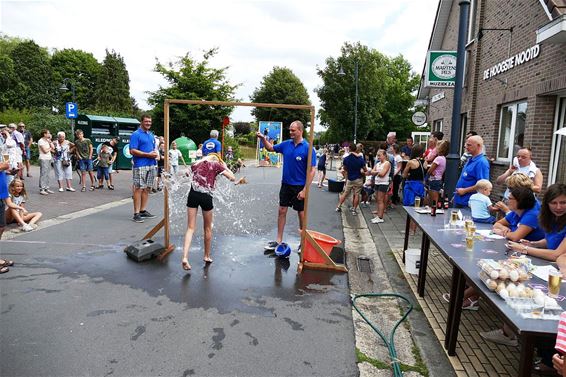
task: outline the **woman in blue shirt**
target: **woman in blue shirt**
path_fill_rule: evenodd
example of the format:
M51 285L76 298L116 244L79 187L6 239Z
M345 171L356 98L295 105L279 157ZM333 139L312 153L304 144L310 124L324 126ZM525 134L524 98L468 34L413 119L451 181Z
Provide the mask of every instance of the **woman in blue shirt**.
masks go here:
M557 262L563 274L566 272L566 184L554 184L549 187L545 193L541 207L539 219L539 224L545 233L545 237L538 241L530 241L522 238L520 242L510 242L509 245L513 250L519 251L524 254L530 255Z
M493 232L502 236L512 241L517 241L524 239L531 241L537 241L543 239L545 236L543 229L539 226L538 219L540 208L531 189L523 187L516 187L511 190L509 197L509 209L511 210L505 217L494 224Z

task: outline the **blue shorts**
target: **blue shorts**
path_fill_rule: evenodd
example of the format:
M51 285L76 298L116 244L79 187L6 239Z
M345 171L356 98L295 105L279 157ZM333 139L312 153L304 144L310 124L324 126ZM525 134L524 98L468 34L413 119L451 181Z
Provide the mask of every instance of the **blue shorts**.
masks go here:
M78 161L78 170L83 171L93 171L93 164L92 159L81 159L79 160Z
M30 160L31 160L31 152L30 147L25 147L25 151L22 155L22 157L23 161Z
M97 179L100 180L104 178L105 180L109 181L109 168L107 167L100 167L99 165L97 172Z
M415 197L424 197L425 192L424 185L422 181L405 181L404 185L403 194L403 205L407 206L414 205Z
M443 181L441 180L429 180L428 183L428 187L429 191L433 191L438 192L442 189L443 185Z

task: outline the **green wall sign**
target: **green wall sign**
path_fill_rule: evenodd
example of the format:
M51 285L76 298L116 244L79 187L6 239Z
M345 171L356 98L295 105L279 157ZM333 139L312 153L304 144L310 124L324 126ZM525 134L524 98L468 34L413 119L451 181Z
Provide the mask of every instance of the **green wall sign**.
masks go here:
M426 80L424 85L427 87L437 87L450 88L455 86L456 71L457 51L429 51L427 55Z

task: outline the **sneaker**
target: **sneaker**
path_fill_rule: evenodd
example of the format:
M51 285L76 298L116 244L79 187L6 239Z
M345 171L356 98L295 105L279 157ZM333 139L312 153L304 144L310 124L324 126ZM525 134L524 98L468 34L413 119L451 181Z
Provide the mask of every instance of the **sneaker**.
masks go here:
M44 190L49 194L54 194L54 192L52 190L48 189Z
M70 192L75 192L76 190L75 189L71 187L72 188L67 188L66 190Z
M27 224L24 224L21 229L25 232L29 232L34 230L34 229L31 225Z
M506 336L502 329L491 330L493 331L481 332L479 333L481 337L488 341L509 346L514 346L514 347L518 346L518 342L516 337L512 337Z
M352 212L350 213L354 216L357 216L358 214L356 210L354 209L350 211Z
M450 303L450 293L444 293L442 296L443 300L447 302L448 303Z
M383 223L384 221L383 219L378 217L377 215L376 217L371 220L371 223L376 224Z
M139 213L135 213L133 216L132 220L135 222L139 223L143 223L144 221L140 214Z
M156 215L154 215L145 210L141 211L140 211L139 215L143 218L149 218L147 219L154 218L156 217Z
M478 300L473 300L470 298L467 299L463 301L462 310L477 311L479 310L479 307Z
M45 190L40 190L40 195L48 195L48 192Z
M58 190L60 192L64 192L64 190L61 186Z
M343 210L339 207L338 206L335 210L335 212L340 212Z
M276 241L271 241L267 243L268 244L264 246L264 250L269 251L274 251L278 244Z

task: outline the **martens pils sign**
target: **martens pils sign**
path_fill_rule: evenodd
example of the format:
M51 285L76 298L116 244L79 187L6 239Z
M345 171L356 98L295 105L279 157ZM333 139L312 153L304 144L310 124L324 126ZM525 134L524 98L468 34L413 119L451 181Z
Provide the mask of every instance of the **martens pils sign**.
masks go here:
M456 71L457 51L429 51L427 55L427 62L425 86L428 87L436 87L451 88L455 86Z

